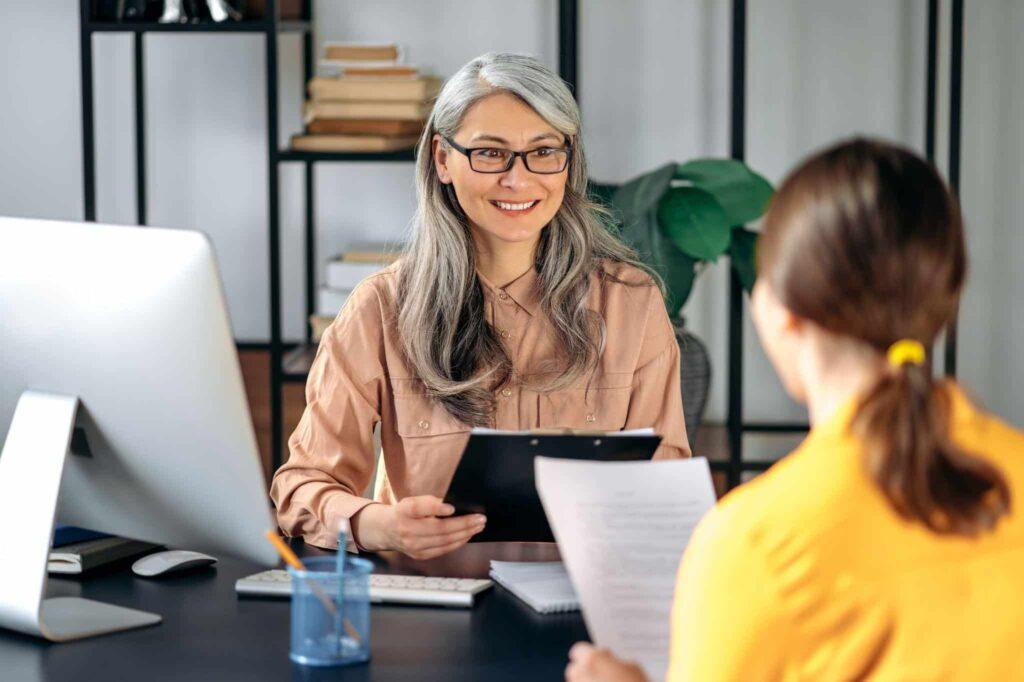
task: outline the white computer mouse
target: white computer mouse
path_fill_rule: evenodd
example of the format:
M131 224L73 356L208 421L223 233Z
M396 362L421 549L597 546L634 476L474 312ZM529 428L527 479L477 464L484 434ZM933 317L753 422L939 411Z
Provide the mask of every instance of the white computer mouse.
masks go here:
M132 566L132 570L136 575L146 577L154 577L183 570L216 563L216 558L199 552L184 550L167 550L148 555L136 561Z

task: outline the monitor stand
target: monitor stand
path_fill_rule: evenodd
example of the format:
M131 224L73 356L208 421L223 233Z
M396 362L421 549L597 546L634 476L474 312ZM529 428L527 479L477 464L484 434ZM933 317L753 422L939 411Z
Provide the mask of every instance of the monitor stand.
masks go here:
M0 459L0 626L57 642L77 639L161 623L159 615L90 600L70 597L44 598L47 579L47 566L64 464L69 450L79 404L78 397L25 391L19 399Z

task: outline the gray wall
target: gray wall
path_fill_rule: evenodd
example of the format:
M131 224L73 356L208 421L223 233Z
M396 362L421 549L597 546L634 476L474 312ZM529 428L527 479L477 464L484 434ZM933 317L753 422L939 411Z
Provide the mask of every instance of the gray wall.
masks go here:
M264 340L268 337L263 46L260 36L156 35L146 36L150 223L203 230L213 238L221 262L236 336L241 340ZM813 148L852 133L876 134L922 149L925 0L850 2L842 0L750 0L748 24L748 161L774 181ZM729 3L724 0L584 0L580 4L580 71L586 142L594 178L618 182L668 160L728 154ZM961 318L961 376L987 406L1018 424L1024 423L1024 374L1015 341L1024 334L1019 301L1024 293L1024 276L1016 266L1024 254L1022 179L1024 164L1024 51L1016 37L1024 33L1024 6L1012 0L967 3L962 188L973 268ZM68 0L0 4L0 39L5 56L0 67L0 214L69 219L82 218L80 100L76 3ZM407 46L410 61L445 77L475 55L490 50L523 50L557 66L556 2L552 0L374 0L318 1L316 40L394 40ZM330 254L350 239L401 238L414 206L411 165L323 164L316 171L320 255ZM134 222L134 182L131 43L127 36L99 35L95 39L98 218L104 222ZM726 390L727 267L720 263L704 274L686 311L689 324L711 347L715 371L709 419L724 418ZM302 335L302 170L286 164L281 172L285 336L296 339ZM804 419L804 410L786 400L747 323L745 411L751 420ZM280 39L281 144L300 127L301 41L287 34ZM945 74L943 70L941 141L945 133ZM753 451L784 449L788 444L774 440Z

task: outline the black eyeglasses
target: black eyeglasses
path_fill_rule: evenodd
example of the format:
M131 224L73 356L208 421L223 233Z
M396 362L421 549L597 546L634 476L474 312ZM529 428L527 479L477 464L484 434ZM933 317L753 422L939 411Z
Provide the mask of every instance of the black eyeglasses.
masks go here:
M556 174L565 171L572 154L572 147L544 147L518 152L501 148L466 148L444 136L445 141L468 158L472 170L482 173L504 173L511 169L517 157L522 157L526 170L538 174Z

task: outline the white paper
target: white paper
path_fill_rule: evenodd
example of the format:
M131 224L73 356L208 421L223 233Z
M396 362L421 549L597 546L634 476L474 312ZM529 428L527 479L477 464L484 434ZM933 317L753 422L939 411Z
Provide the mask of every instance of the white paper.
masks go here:
M707 459L629 462L599 462L536 457L535 473L538 492L580 602L588 630L596 645L610 648L617 656L640 663L651 680L664 680L668 665L671 609L677 570L682 554L697 523L716 502Z

